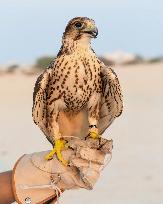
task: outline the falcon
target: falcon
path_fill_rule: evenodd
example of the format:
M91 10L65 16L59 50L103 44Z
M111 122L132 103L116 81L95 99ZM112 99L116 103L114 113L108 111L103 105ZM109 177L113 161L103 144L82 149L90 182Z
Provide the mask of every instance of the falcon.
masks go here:
M66 166L68 162L64 160L61 153L62 149L66 146L66 137L73 135L73 136L83 138L87 135L95 139L99 138L102 133L109 127L116 117L121 116L123 105L121 89L118 78L114 71L110 68L104 65L97 56L91 46L91 39L96 38L98 34L98 30L93 20L86 17L76 17L69 21L62 38L62 45L56 57L49 66L38 78L35 84L33 96L33 104L32 113L33 119L45 135L48 140L53 146L53 150L47 155L45 159L48 160L52 159L55 153L59 161L60 161Z

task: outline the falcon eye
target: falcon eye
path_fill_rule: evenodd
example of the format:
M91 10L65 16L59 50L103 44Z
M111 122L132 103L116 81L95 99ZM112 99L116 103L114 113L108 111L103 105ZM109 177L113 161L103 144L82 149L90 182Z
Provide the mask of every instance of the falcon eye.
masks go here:
M78 29L82 28L82 26L83 24L79 22L77 22L76 24L75 22L75 27Z

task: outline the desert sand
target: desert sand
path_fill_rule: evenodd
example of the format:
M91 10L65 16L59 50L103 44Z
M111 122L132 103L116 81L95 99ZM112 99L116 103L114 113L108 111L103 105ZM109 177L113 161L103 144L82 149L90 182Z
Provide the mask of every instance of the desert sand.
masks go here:
M73 204L92 203L97 204L101 203L118 204L163 204L163 112L163 63L157 63L159 64L130 65L116 68L115 70L119 77L122 86L124 98L124 111L121 117L117 119L105 133L104 136L108 138L112 138L114 142L113 156L112 160L102 173L100 180L92 191L83 190L71 191L65 192L60 200L60 203L69 204ZM12 168L17 159L24 153L30 153L34 151L40 151L52 148L39 129L33 123L31 114L33 86L37 76L27 76L18 74L0 76L0 128L1 132L0 139L0 171L4 171Z

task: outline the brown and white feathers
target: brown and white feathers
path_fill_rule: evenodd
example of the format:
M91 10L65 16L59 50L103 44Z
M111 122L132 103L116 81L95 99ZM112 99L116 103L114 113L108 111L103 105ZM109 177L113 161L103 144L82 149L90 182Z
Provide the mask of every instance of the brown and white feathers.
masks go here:
M105 130L113 121L117 117L121 114L123 108L122 95L118 78L112 69L107 67L100 61L91 47L90 40L98 35L98 31L93 20L85 17L78 17L71 20L68 24L63 35L62 46L56 58L42 74L38 78L35 85L33 97L33 106L32 113L34 121L40 128L46 136L49 141L53 144L53 141L51 132L53 128L53 121L54 115L56 115L56 119L59 125L59 129L62 135L75 135L83 138L88 132L89 125L88 120L89 111L95 107L97 107L95 103L98 101L99 105L99 113L97 126L101 135Z

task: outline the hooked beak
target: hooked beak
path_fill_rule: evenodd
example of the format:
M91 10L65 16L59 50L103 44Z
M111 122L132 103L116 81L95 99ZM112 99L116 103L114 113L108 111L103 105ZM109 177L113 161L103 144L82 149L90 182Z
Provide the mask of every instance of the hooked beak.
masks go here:
M96 38L98 34L98 30L97 27L92 27L92 28L84 30L83 32L89 34L91 37Z

